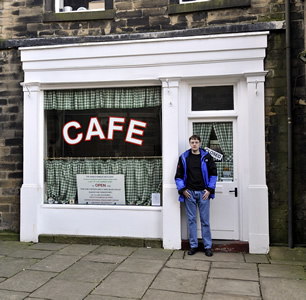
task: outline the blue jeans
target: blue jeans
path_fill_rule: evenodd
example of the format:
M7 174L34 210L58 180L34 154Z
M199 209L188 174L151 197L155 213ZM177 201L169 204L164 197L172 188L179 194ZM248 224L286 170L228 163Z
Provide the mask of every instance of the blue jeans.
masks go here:
M198 248L197 229L197 207L199 207L199 211L201 224L201 230L203 243L205 249L209 249L212 247L212 243L210 227L209 219L210 205L210 199L204 200L202 198L204 191L197 191L187 190L191 196L190 198L185 198L185 209L188 221L189 239L191 249L192 248Z

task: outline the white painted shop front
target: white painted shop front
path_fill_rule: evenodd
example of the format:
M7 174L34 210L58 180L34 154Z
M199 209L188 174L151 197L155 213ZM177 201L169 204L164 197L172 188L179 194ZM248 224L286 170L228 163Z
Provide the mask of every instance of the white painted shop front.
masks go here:
M180 249L182 239L187 239L187 229L185 217L180 205L174 179L178 156L188 148L188 137L200 127L205 128L213 128L217 135L218 128L226 126L228 139L231 143L230 164L229 173L220 173L216 191L216 197L211 203L211 223L213 239L223 239L248 241L250 253L267 253L269 249L268 204L265 165L264 92L265 75L264 62L268 32L255 32L233 34L110 42L20 48L24 74L24 177L21 192L21 241L38 241L39 234L118 237L155 238L162 239L164 249ZM46 203L45 165L46 151L46 114L44 108L45 94L51 90L139 87L161 87L162 125L161 129L162 145L162 206L126 205L106 205L50 204ZM197 88L209 88L218 91L225 87L230 87L232 91L232 106L208 109L194 109L193 95ZM143 133L135 131L137 138ZM114 129L119 131L118 122Z

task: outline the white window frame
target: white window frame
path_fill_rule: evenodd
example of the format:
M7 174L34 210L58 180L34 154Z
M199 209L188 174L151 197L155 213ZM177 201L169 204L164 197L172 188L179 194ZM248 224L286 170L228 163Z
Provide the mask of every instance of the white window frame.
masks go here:
M64 6L65 6L64 4L65 0L55 0L55 12L58 13L63 12L68 13L64 11L63 10ZM78 10L70 11L69 13L79 12L96 11L104 11L105 9L105 1L104 4L104 9L98 9ZM87 1L90 2L90 1L91 0Z
M207 2L212 0L195 0L189 1L179 0L180 5L181 4L185 4L199 2Z

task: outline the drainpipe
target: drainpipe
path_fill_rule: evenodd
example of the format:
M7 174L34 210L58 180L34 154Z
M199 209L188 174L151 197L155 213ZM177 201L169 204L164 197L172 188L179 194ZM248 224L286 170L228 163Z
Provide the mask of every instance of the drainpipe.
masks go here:
M288 113L287 111L288 119L288 247L293 249L293 181L292 179L293 175L292 168L293 164L292 141L292 99L291 76L291 34L290 19L291 21L290 14L290 0L285 0L285 10L286 32L286 68L287 90L287 107Z

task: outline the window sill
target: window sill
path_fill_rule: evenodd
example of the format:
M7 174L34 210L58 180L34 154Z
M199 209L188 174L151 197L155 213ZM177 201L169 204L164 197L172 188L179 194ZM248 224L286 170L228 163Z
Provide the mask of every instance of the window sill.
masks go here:
M43 16L43 21L46 22L58 22L77 21L94 20L109 19L113 19L116 12L112 9L107 9L109 10L93 11L71 12L49 13L45 13Z
M71 209L92 210L106 210L123 211L121 210L128 211L162 211L164 207L160 206L150 206L122 205L91 205L71 204L49 204L45 203L40 206L44 209Z
M224 1L210 0L212 1L204 2L191 3L181 4L172 4L168 5L168 13L169 15L173 14L188 13L199 11L206 11L213 10L230 8L239 7L244 7L251 6L251 0L222 0Z

